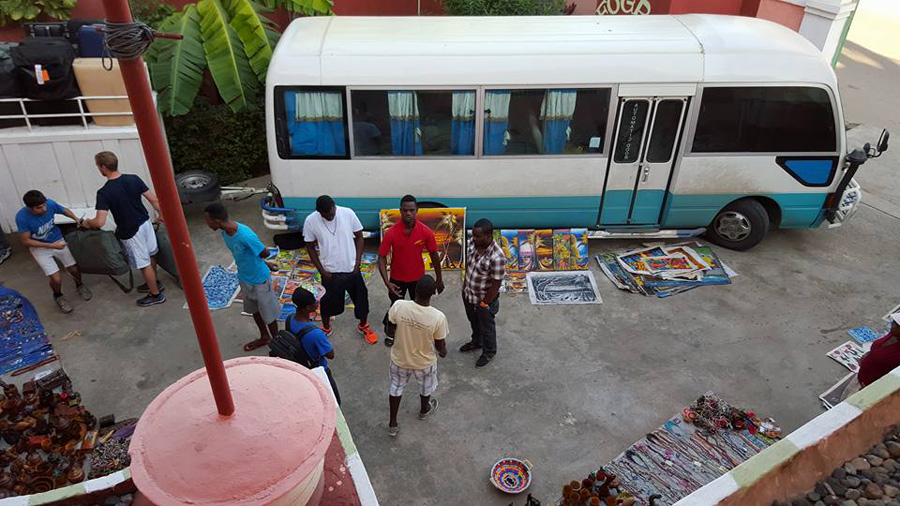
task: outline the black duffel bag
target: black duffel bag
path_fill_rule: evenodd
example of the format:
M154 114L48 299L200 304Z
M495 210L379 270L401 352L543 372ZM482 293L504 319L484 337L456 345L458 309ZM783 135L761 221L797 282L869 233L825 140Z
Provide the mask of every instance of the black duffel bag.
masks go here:
M75 55L75 50L71 43L64 37L38 37L27 39L9 51L15 66L15 75L24 92L25 97L40 100L56 100L76 97L80 94L72 66Z
M85 230L77 229L65 235L65 240L81 272L87 274L105 274L125 293L130 292L134 286L133 273L123 244L118 240L113 232L104 230ZM114 277L125 274L129 275L129 283L127 287Z
M176 284L180 289L181 285L180 277L172 248L165 227L163 223L155 223L154 227L158 248L158 252L155 257L157 266L161 268L168 273L175 279Z

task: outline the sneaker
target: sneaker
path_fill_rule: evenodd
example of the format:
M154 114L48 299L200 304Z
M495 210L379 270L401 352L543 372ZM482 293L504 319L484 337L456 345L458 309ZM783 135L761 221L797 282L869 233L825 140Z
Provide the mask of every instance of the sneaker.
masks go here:
M0 264L1 264L7 259L11 256L11 249L7 249L0 253Z
M391 437L396 437L399 433L400 429L398 424L398 426L389 426L388 429L388 435Z
M369 324L363 325L358 325L357 329L363 335L365 339L368 344L376 344L378 341L378 336L376 332L372 330Z
M321 330L327 335L325 336L329 336L332 334L333 330L333 326L329 326L327 327L323 325L322 325L318 327Z
M76 286L76 289L83 300L87 301L92 298L92 293L89 289L84 283L80 285Z
M484 354L482 354L477 361L475 365L477 367L481 367L485 366L489 363L490 363L493 358L493 356L489 356Z
M476 344L475 343L470 341L459 348L460 353L461 352L467 352L481 349L481 346Z
M56 304L62 312L67 314L72 312L73 309L68 302L66 298L62 295L54 297Z
M165 296L161 293L155 296L148 294L148 295L136 301L137 305L143 307L147 307L165 302L166 300Z
M148 284L144 283L144 284L138 286L136 289L138 293L148 293L150 292ZM159 292L166 290L161 282L157 281L157 285Z
M435 412L439 405L438 399L432 398L429 401L429 409L427 412L423 413L420 412L418 416L419 420L424 420L428 418L428 417Z

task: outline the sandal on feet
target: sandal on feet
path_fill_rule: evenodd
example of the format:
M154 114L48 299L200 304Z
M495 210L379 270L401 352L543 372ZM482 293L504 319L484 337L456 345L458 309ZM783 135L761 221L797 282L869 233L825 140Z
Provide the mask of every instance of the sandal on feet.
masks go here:
M428 418L431 414L435 412L439 405L438 399L432 397L429 401L429 410L424 413L419 413L418 417L420 420L424 420Z
M249 352L261 347L269 344L269 340L265 339L257 339L244 345L243 350Z
M395 437L399 434L399 430L400 430L399 426L389 426L388 429L388 435L391 437Z

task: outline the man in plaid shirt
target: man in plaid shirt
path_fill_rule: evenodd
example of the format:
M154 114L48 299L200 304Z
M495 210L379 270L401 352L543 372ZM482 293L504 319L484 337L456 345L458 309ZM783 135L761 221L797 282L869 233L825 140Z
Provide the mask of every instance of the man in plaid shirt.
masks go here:
M472 327L472 339L460 348L461 353L481 349L482 353L476 363L476 367L483 367L491 361L497 352L495 317L499 310L499 293L501 284L505 274L506 259L501 249L493 240L493 225L488 219L480 219L474 224L472 241L468 245L467 252L465 280L462 295L467 317Z

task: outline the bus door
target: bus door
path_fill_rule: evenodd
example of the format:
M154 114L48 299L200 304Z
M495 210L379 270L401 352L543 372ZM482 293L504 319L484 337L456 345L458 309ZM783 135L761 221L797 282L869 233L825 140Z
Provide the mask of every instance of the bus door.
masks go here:
M644 97L620 97L617 125L612 153L610 158L600 217L600 225L654 225L659 223L665 196L676 157L677 146L684 123L688 101L688 97L646 96Z

